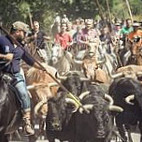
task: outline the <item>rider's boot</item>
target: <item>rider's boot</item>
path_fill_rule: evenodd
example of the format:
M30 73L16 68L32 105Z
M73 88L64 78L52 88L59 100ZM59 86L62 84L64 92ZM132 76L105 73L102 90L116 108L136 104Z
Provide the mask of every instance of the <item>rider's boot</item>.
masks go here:
M28 112L24 112L23 115L24 126L24 130L27 136L34 135L34 133L35 133L33 128L31 124L31 115L30 111L26 111Z

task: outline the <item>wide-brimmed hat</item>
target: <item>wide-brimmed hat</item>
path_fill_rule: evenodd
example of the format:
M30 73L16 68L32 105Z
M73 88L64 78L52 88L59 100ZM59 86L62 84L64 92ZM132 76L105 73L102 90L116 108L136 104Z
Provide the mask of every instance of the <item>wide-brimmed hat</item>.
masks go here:
M28 32L29 30L29 25L25 24L26 23L19 21L17 21L12 24L12 28L16 30L23 30L24 32Z
M91 19L87 19L85 22L86 25L92 25L93 24L93 20Z
M134 22L133 25L133 27L138 27L142 25L138 22Z
M118 22L115 23L116 26L120 26L122 24Z

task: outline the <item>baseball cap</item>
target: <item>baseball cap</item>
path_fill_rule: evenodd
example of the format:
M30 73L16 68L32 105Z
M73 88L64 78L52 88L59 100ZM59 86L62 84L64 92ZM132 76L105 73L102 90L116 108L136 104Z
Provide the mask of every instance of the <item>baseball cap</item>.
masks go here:
M25 24L26 23L19 21L17 21L12 24L12 28L16 30L23 30L24 32L28 32L29 30L29 25Z

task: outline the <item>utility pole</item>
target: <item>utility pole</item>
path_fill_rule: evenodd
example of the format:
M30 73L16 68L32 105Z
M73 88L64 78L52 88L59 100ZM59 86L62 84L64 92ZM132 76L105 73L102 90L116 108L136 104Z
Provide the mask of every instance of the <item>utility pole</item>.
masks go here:
M132 12L130 6L130 4L128 0L124 0L126 1L126 3L129 13L130 16L133 23L133 19Z

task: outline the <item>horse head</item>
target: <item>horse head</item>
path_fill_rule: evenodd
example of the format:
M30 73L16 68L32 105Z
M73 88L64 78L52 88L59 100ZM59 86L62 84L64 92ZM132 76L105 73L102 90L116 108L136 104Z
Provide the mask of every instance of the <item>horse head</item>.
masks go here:
M59 44L54 44L52 48L52 57L51 58L53 65L56 64L63 55L64 51L63 53L63 50Z

